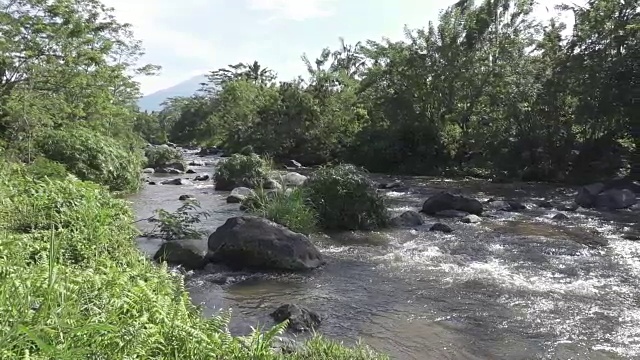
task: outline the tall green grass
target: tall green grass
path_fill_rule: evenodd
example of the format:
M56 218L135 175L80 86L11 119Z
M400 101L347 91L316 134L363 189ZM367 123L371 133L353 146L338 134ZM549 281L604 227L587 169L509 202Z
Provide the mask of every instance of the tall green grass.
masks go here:
M380 357L364 347L348 348L321 338L314 338L293 354L276 353L271 350L272 339L284 329L282 325L265 332L256 331L249 337L232 337L227 330L228 315L204 319L196 307L192 305L181 278L168 272L166 267L150 263L137 251L133 239L137 232L132 224L133 217L127 202L113 198L106 189L92 183L66 179L33 178L22 166L0 162L0 359L218 359L223 360L318 359L375 359Z
M318 219L318 215L311 205L307 194L304 189L298 188L292 188L287 191L281 190L265 190L261 188L256 188L253 195L244 200L243 204L251 214L263 217L280 224L294 231L309 235L317 230Z

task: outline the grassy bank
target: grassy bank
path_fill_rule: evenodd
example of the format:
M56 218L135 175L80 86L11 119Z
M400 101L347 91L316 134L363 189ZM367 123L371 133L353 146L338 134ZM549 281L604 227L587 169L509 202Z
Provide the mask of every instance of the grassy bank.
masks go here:
M0 166L0 311L0 359L11 359L282 359L374 359L379 357L362 348L347 348L320 338L312 339L298 352L289 354L275 353L270 349L270 337L275 334L257 333L249 338L232 337L226 330L226 320L223 316L205 320L191 303L180 278L173 275L165 268L146 261L136 248L133 240L136 231L132 224L132 213L126 202L114 198L103 188L92 183L69 179L38 178L22 166L2 162Z

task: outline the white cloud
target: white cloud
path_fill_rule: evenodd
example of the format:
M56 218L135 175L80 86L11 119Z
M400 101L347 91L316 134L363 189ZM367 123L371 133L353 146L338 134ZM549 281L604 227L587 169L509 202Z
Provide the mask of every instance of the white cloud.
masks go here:
M198 68L205 68L215 53L215 44L203 38L179 29L170 29L162 21L170 16L196 14L206 7L211 5L212 1L202 0L184 0L180 1L168 0L157 0L152 3L148 0L103 0L104 4L113 8L118 21L132 24L135 37L143 42L143 46L148 54L141 59L141 64L151 63L163 66L160 76L150 77L141 77L137 79L141 84L141 91L146 94L170 86L191 76L195 76L194 72L199 69L166 66L163 62L164 58L168 58L188 60ZM152 56L151 54L163 54L162 58Z
M286 19L300 21L312 18L325 17L334 14L331 5L335 0L248 0L248 5L251 10L269 11L275 13L269 20L280 19Z

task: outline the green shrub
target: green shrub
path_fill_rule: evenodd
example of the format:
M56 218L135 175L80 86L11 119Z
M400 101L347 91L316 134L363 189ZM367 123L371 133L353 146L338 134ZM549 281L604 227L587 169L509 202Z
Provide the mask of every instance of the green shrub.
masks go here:
M383 198L377 194L376 189L360 170L351 165L339 165L334 167L324 167L315 172L307 181L303 187L307 190L311 201L319 216L320 225L326 230L370 230L387 226L389 221L389 216Z
M317 229L317 213L311 205L304 189L298 188L294 188L289 191L256 189L255 195L247 197L243 202L243 206L250 212L255 215L263 217L282 225L293 231L309 235Z
M151 263L137 250L133 238L136 233L131 212L126 202L114 198L102 187L89 182L31 178L22 166L0 163L0 303L0 359L64 360L87 359L214 359L245 360L310 359L363 360L381 358L362 347L350 348L316 337L304 344L301 352L276 354L271 349L275 336L282 332L287 324L282 324L266 332L255 332L247 337L233 337L227 330L228 314L205 319L191 302L185 290L182 277L168 272L166 266ZM25 224L30 226L30 233L20 230Z
M242 155L248 156L254 154L256 154L252 145L247 145L240 150L239 154Z
M234 154L219 164L215 173L215 190L231 190L236 187L243 186L251 188L258 187L269 179L269 173L272 169L269 161L255 154L247 155Z
M64 165L54 161L48 159L43 157L38 157L30 164L25 168L26 172L32 177L36 179L50 178L53 179L65 179L68 175L67 171Z
M169 241L187 239L197 239L206 234L203 231L195 229L194 225L200 223L203 218L208 218L211 214L206 211L197 211L201 208L199 202L195 200L189 200L175 211L171 213L163 209L158 209L154 211L156 216L148 220L157 223L158 233L155 233L155 229L150 232L147 236L157 236L165 240Z
M182 153L180 150L164 145L159 146L151 146L145 149L145 156L147 161L146 167L154 168L158 167L162 167L174 163L184 163L184 158Z
M133 191L139 188L141 182L140 171L142 167L142 154L133 151L124 144L112 138L97 133L91 130L79 127L56 130L49 130L43 133L37 140L38 148L46 158L65 165L68 171L82 180L90 181L107 186L114 191Z

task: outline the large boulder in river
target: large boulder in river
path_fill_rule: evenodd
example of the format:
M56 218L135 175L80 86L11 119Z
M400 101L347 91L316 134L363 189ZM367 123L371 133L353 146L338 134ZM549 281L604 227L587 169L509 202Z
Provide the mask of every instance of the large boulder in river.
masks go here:
M580 188L575 199L575 203L585 208L593 208L614 210L619 209L629 208L637 203L637 199L634 191L620 186L622 188L608 187L602 183L596 183Z
M297 271L314 269L325 263L321 254L305 235L291 231L285 227L263 218L252 216L231 217L208 238L208 247L211 254L211 261L223 263L232 268L237 269L247 268L271 270L282 270Z
M592 207L595 203L596 198L599 193L604 189L605 185L602 183L596 183L585 186L578 190L578 194L576 196L574 200L576 204L582 207L587 208Z
M447 192L441 192L432 196L425 201L422 207L422 212L431 215L447 210L452 210L461 211L477 215L481 215L483 211L483 206L480 201L459 195L454 195Z
M630 190L626 189L610 189L602 192L595 197L595 207L598 208L614 210L628 208L636 204L637 202L636 194Z

